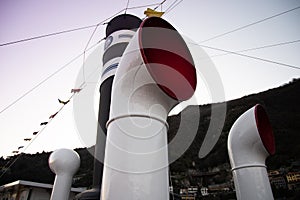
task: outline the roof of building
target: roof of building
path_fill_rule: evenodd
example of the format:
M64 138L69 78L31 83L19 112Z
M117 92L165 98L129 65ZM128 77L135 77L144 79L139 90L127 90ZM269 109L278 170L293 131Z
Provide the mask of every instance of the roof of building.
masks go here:
M13 182L0 186L0 191L5 190L3 189L7 188L17 185L22 185L34 187L45 188L49 188L49 189L53 187L53 185L49 184L35 182L20 180ZM81 192L87 189L85 188L71 188L71 191L74 192Z

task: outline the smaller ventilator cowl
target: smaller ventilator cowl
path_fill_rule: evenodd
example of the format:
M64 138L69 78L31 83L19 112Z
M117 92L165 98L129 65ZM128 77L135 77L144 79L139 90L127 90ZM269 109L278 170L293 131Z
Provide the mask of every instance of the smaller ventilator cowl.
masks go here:
M74 151L69 149L58 149L53 152L50 156L48 162L49 162L49 166L50 168L56 175L51 196L50 200L67 200L69 199L69 195L71 188L73 175L75 174L78 169L80 165L80 158L78 154Z
M49 166L52 172L56 174L57 175L67 174L72 175L77 171L80 165L80 159L79 155L75 151L68 149L58 149L51 154L49 158Z
M275 153L275 145L273 131L266 112L261 105L258 104L253 107L240 116L233 125L230 131L228 138L228 150L232 168L238 168L251 165L260 165L265 166L265 161L266 157Z
M266 112L261 105L256 105L240 116L233 125L228 136L228 150L230 162L232 169L233 176L237 199L240 200L266 200L266 199L270 200L274 199L268 177L265 161L268 156L275 154L275 145L273 131Z

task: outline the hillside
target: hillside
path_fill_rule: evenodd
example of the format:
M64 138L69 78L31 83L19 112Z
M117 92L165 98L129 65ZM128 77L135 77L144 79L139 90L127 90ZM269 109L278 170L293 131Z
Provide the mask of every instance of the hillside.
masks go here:
M242 98L230 101L226 103L227 109L225 123L219 140L210 154L203 159L198 159L198 153L210 121L211 105L199 106L190 106L183 111L181 115L190 116L184 123L184 129L189 130L195 114L195 109L199 109L201 116L197 134L192 144L181 158L180 158L170 167L176 171L190 167L191 167L193 160L198 167L202 168L216 166L229 161L227 153L227 139L229 131L236 119L248 109L259 103L266 109L274 132L276 147L276 154L273 156L268 158L267 164L270 169L278 168L280 166L289 165L291 160L300 160L300 154L299 148L300 138L300 122L300 106L298 105L300 100L300 80L298 79L280 87L256 94L249 95ZM169 135L172 139L178 128L178 122L180 121L180 114L169 118L168 120L170 127ZM190 134L187 130L186 135Z
M177 160L171 164L171 173L185 172L189 169L194 169L205 170L209 167L213 167L228 163L227 146L227 137L230 129L235 120L244 112L256 104L259 103L264 106L269 116L275 136L276 148L276 154L267 160L268 169L276 169L283 166L288 166L292 160L300 160L300 152L299 150L300 136L299 132L300 128L300 106L298 105L300 98L300 80L293 80L292 82L283 86L260 93L247 96L239 99L226 102L227 110L225 123L219 140L215 147L205 159L198 159L198 153L204 137L209 126L211 109L211 105L195 106L189 106L179 115L169 117L168 120L170 127L168 135L170 141L175 138L179 127L184 130L187 138L193 134L189 131L195 122L196 111L200 111L200 119L197 134L192 143L184 154ZM53 173L50 171L47 163L50 153L43 152L35 155L22 155L7 171L0 179L0 185L20 179L48 183L53 183L54 177ZM77 149L76 151L81 155L81 163L80 170L76 173L77 180L73 186L90 186L92 181L92 175L93 159L86 149ZM11 162L17 157L15 156L5 160L0 157L0 169L5 170L4 166L9 162ZM169 153L171 155L176 154L176 149L171 149ZM181 116L185 116L182 121Z

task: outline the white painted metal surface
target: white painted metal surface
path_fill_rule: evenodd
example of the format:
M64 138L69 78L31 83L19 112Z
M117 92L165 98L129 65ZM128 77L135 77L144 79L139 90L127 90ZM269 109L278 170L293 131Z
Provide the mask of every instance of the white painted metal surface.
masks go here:
M267 200L274 199L273 196L269 181L265 163L265 159L271 154L273 154L275 150L274 141L272 130L265 113L263 109L260 105L257 105L247 111L236 120L231 129L228 138L228 149L235 187L236 191L237 199L242 200Z
M116 74L112 94L112 102L110 120L108 123L108 137L106 145L105 163L101 199L103 200L126 199L130 200L139 199L169 199L167 139L166 137L167 129L165 121L169 111L176 103L176 101L167 96L164 92L159 89L144 66L140 65L142 62L138 46L132 43L123 56L120 66ZM133 39L135 43L138 39Z
M73 175L75 174L78 169L80 165L80 158L77 152L74 151L69 149L59 149L57 150L56 150L50 155L49 160L49 166L52 171L56 174L55 180L52 191L51 198L50 200L68 200L72 182Z
M105 156L105 163L101 194L101 200L136 200L140 199L147 200L153 199L160 200L169 200L169 192L167 134L168 127L166 120L169 112L178 102L159 87L157 82L153 79L148 70L141 54L140 47L139 29L132 39L124 53L114 79L112 94L112 99L110 113L110 119L107 124L108 129ZM172 66L160 66L167 68L172 70ZM193 87L185 89L187 90L194 91Z

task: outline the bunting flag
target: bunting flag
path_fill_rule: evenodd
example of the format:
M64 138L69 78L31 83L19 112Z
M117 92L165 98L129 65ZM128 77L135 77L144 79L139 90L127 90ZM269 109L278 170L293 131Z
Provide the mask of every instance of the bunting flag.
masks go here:
M71 89L71 93L79 93L81 90L82 89Z
M57 111L56 113L50 116L49 119L51 119L55 117L58 113Z
M165 13L163 12L156 11L154 10L149 8L148 7L146 11L144 11L144 14L148 17L160 17Z
M61 101L63 100L58 99L59 103L64 104L62 105L67 105L65 104L69 103L70 100L66 101Z
M58 99L59 103L63 104L64 105L68 104L69 103L71 98L69 99L70 100L64 101L60 99ZM73 89L71 89L71 93L78 93L83 89L77 88ZM24 148L24 146L20 146L19 145L18 150L15 150L11 152L14 154L18 154L20 149ZM49 119L53 119L58 113L59 111L55 113L50 116ZM49 123L47 122L41 122L40 124L41 126L46 125ZM40 132L40 131L36 131L31 134L35 136ZM31 138L24 138L24 141L30 141L33 139ZM8 158L11 156L6 157Z

